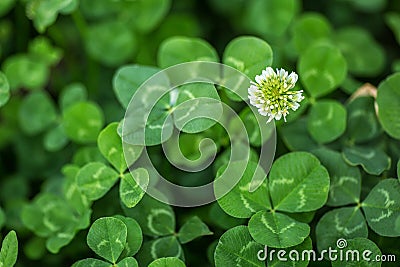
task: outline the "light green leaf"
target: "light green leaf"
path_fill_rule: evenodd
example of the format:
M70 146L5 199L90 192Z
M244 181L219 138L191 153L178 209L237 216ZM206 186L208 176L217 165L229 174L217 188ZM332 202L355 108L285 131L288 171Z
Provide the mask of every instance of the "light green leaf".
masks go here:
M230 162L230 173L223 173L225 179L235 173L241 173L244 167L245 170L238 183L225 195L217 200L221 208L228 214L234 217L241 218L248 218L258 211L272 208L269 199L269 191L268 191L266 175L263 169L255 162L239 161ZM264 179L263 183L255 191L250 192L251 183L253 179L260 180ZM226 190L223 183L214 183L214 190L217 197L219 192L223 192ZM221 179L223 176L221 176L227 165L223 165L217 173L217 179Z
M214 125L222 114L222 107L219 103L220 99L217 91L213 84L205 83L192 83L179 87L178 91L178 95L173 113L174 122L176 127L183 132L192 133L196 133L204 131Z
M350 166L344 161L342 155L338 152L324 148L312 151L312 153L316 155L324 166L327 168L331 181L330 183L329 196L327 203L327 205L332 206L343 206L349 204L354 204L358 203L360 199L361 189L361 174L358 168Z
M91 162L82 167L77 174L76 177L77 184L82 193L90 200L96 200L104 196L108 192L118 179L119 175L111 168L99 162Z
M133 218L138 221L141 227L144 234L151 236L163 236L173 234L175 231L175 215L172 208L168 205L157 200L145 194L141 201L133 208L124 208L126 215ZM143 216L144 213L147 216Z
M307 128L313 138L319 143L328 143L335 140L343 134L346 128L347 115L346 110L339 102L332 100L321 100L312 105L310 111L309 115Z
M184 267L186 266L184 262L178 258L174 257L167 257L165 258L160 258L152 262L147 266L150 267L168 267L172 266L177 267Z
M124 249L127 237L127 228L123 221L116 218L110 217L103 217L95 221L90 228L87 237L87 244L96 254L113 263L116 263L117 259L121 254Z
M97 140L99 149L103 156L121 173L122 173L128 168L127 163L125 159L123 150L121 137L117 134L118 124L119 123L115 122L110 124L100 132ZM143 146L132 146L134 145L128 147L132 153L129 153L131 156L129 160L129 166L139 157L143 149Z
M188 219L180 229L178 234L178 238L181 244L184 244L189 242L199 237L206 235L212 235L213 233L209 230L208 226L204 223L202 221L199 217L195 216Z
M62 57L62 50L56 47L53 47L51 43L50 44L50 40L43 36L38 36L40 37L37 37L29 43L29 54L32 58L33 60L43 62L45 65L50 66L57 64L61 59Z
M342 153L344 160L349 164L353 166L361 165L364 170L368 173L374 175L380 175L384 171L389 169L391 164L391 159L381 148L377 148L365 146L354 146L350 147L345 147Z
M378 121L377 116L375 110L375 102L374 98L370 97L358 97L353 100L347 105L348 115L347 123L346 136L350 139L350 143L360 143L372 140L378 136L382 133L382 129Z
M37 134L41 132L47 128L56 120L57 116L55 106L49 95L43 91L35 92L26 97L21 104L19 112L19 119L20 125L23 131L29 135L33 135Z
M120 185L120 197L122 201L126 207L131 208L137 205L144 195L147 187L149 183L149 175L146 169L142 168L138 168L126 174L121 177L122 179Z
M39 89L45 85L48 79L49 75L49 71L46 65L41 62L37 62L32 59L27 55L23 54L18 54L7 58L3 64L3 70L8 80L11 90L18 89L22 87L33 90Z
M100 260L92 258L87 258L74 263L71 267L106 267L110 267L110 263Z
M161 70L161 69L155 67L138 65L127 65L118 69L113 78L113 86L114 92L117 98L123 107L126 108L137 89L139 88L142 83Z
M383 69L385 62L385 54L383 49L373 38L369 32L361 28L353 27L348 27L340 30L336 33L335 40L345 59L346 59L349 72L357 76L371 76L378 75Z
M116 215L115 217L120 220L126 225L127 229L127 238L124 250L121 255L120 258L128 257L132 256L138 252L142 244L143 239L142 232L140 226L134 219L127 217L122 216L120 215Z
M87 211L91 204L91 203L84 194L82 194L77 184L76 176L79 171L79 167L75 165L65 165L62 169L62 173L64 174L65 178L63 186L63 192L66 199L70 204L79 214L83 214Z
M224 51L223 58L223 63L236 69L247 75L250 79L254 79L256 75L260 74L265 67L271 66L273 58L273 53L271 48L268 43L261 39L256 37L248 36L243 36L234 39L228 43Z
M308 152L293 152L280 157L273 164L269 176L269 189L274 209L289 212L303 212L315 210L323 206L326 202L328 197L330 181L328 171L322 166L317 158Z
M4 106L8 101L10 97L10 87L7 78L4 73L3 74L0 70L0 107Z
M342 261L340 257L336 260L332 262L332 267L380 267L383 263L375 260L378 255L382 255L381 251L376 244L372 241L366 238L359 237L353 239L347 240L347 246L342 249L344 255L346 255ZM369 253L361 254L366 251L370 251ZM364 258L365 256L369 258L369 261Z
M44 137L44 147L49 151L57 151L61 149L68 143L68 139L64 131L64 127L60 124L53 128L48 131Z
M293 41L297 51L300 53L304 53L309 47L318 42L326 42L330 40L332 32L332 27L327 19L322 15L318 13L304 13L294 22L292 30L293 37Z
M131 58L136 49L136 38L128 26L117 20L104 21L106 22L97 23L89 27L85 41L85 47L89 55L94 59L108 66L117 66L122 64Z
M63 111L67 109L69 107L79 102L83 102L87 100L87 92L86 88L83 84L79 83L72 83L63 88L59 96L60 106Z
M248 31L256 33L260 35L275 37L283 36L293 18L299 9L299 1L295 0L280 0L260 1L254 0L246 4L242 14L242 24Z
M126 257L128 258L125 258L116 264L116 267L138 267L138 264L135 258L131 257Z
M376 101L378 105L378 116L384 130L393 138L400 139L400 91L399 87L400 79L400 73L395 73L383 81L379 84L377 97Z
M75 142L80 143L84 143L95 142L102 127L104 123L104 119L102 111L99 106L94 103L90 102L80 102L66 109L63 114L63 124L66 134L70 138Z
M47 238L46 242L46 246L49 251L53 253L58 253L59 249L67 244L71 241L78 230L89 227L91 210L85 209L80 215L75 208L69 205L69 202L60 196L47 193L41 193L30 203L24 206L22 210L21 217L22 221L26 227L32 231L38 236Z
M32 0L27 3L26 10L27 17L33 20L35 28L41 33L45 31L47 27L53 24L56 20L59 12L63 9L69 6L73 1L73 0Z
M368 195L362 204L362 208L365 214L369 226L378 234L384 236L400 236L399 232L392 230L396 228L396 221L400 214L400 182L396 179L384 179L375 186Z
M335 209L324 214L317 224L316 229L316 238L318 250L321 251L330 247L335 248L338 240L342 238L349 239L358 237L362 237L367 238L368 234L368 228L366 224L365 220L359 208L357 207L347 207L343 208Z
M238 265L243 266L256 266L260 267L265 266L265 263L261 261L257 258L257 253L265 247L255 242L252 238L247 227L245 226L237 226L226 231L220 238L214 254L215 262L215 267L236 266Z
M157 57L158 65L162 68L167 68L167 67L181 63L192 61L207 61L218 62L219 60L218 55L214 48L210 44L203 40L198 38L181 37L175 36L176 37L171 37L163 41L159 48Z
M9 267L13 267L17 260L18 250L18 243L17 236L15 231L10 231L5 237L2 243L1 249L0 252L0 266Z
M176 237L171 235L171 236L162 237L151 241L145 242L143 246L139 252L137 258L141 266L148 266L150 263L159 258L170 257L176 257L184 260L183 250Z
M252 216L248 224L250 234L257 242L270 247L285 248L297 245L303 242L310 232L310 228L308 224L299 222L284 214L277 212L272 212L260 211Z
M298 70L300 79L308 93L313 97L321 97L335 90L344 80L347 74L347 65L345 59L341 53L336 47L326 44L316 44L306 50L306 52L301 55L298 62Z

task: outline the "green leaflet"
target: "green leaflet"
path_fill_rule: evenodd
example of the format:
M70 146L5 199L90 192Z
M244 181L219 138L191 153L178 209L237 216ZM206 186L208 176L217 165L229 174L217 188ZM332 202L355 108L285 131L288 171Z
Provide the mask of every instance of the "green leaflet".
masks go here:
M144 195L147 187L149 183L149 175L146 169L140 168L129 172L121 177L120 189L119 187L121 201L125 204L126 207L131 208L137 205Z
M285 248L297 245L303 242L310 232L310 228L307 224L298 222L286 215L276 212L259 211L249 220L249 231L254 240L270 247Z
M180 229L178 234L178 238L181 244L184 244L189 242L199 237L206 235L211 235L213 234L209 229L207 225L201 221L201 219L196 216L194 216L185 222L185 223Z
M358 237L360 238L355 238L347 241L347 246L343 250L343 254L348 256L349 260L345 261L344 259L343 261L339 259L335 261L332 261L332 267L345 267L349 266L370 267L379 267L382 263L378 261L375 261L375 257L382 254L377 245L372 241L366 238ZM368 261L362 258L362 253L368 250L372 253L365 253L370 260ZM355 251L359 252L357 258L357 254L350 254L350 251Z
M19 115L19 120L21 128L28 134L33 135L38 134L52 125L57 117L55 106L49 95L43 91L39 91L31 94L22 102Z
M71 106L66 109L63 114L63 126L68 137L73 141L79 143L88 143L96 141L99 133L102 128L104 123L104 119L102 111L99 106L91 102L79 102Z
M111 187L115 184L119 177L118 173L111 168L99 162L91 162L82 167L77 174L76 178L77 184L80 190L88 199L93 200L99 199L107 193Z
M261 73L261 71L272 64L273 54L272 50L268 43L258 38L250 36L236 38L229 42L224 51L222 62L227 65L233 67L247 75L250 79L254 79L255 76ZM252 49L248 49L248 47L252 47Z
M327 170L322 166L317 158L311 154L306 152L292 152L281 157L274 162L269 175L269 189L274 209L282 211L295 212L302 212L315 210L323 206L327 200L330 182Z
M378 183L371 191L363 202L362 207L369 226L377 233L383 236L400 236L399 231L393 231L396 227L396 221L400 214L400 182L396 179L385 179Z
M151 236L163 236L173 234L175 230L175 215L172 208L166 204L162 203L147 195L145 195L139 203L135 207L131 208L124 208L125 213L130 217L131 217L138 221L141 227L144 234ZM143 216L143 214L147 214L147 216Z
M355 207L346 207L333 210L325 213L319 221L316 227L317 247L319 251L326 249L329 247L336 248L336 243L340 238L349 239L359 237L367 238L368 234L368 229L364 217L361 212L359 208Z
M138 261L141 266L148 266L152 262L157 259L167 257L177 257L184 261L183 251L181 246L175 236L165 236L151 241L145 242L137 256Z
M161 45L158 51L157 61L159 66L163 68L166 68L170 66L185 62L194 61L209 61L218 62L218 56L215 50L210 44L203 40L198 38L178 37L172 37L165 40Z
M120 220L116 218L108 217L98 219L94 222L89 230L87 237L87 242L89 247L97 254L110 262L115 263L122 252L124 248L127 236L127 228L125 224Z
M304 52L300 57L298 63L299 78L304 85L308 93L313 97L321 97L333 91L343 82L347 72L347 65L345 59L339 50L332 45L324 44L315 44Z
M125 65L117 70L113 78L113 88L115 93L118 100L124 108L126 108L137 89L141 86L140 85L153 75L162 70L154 67L138 65Z
M171 266L178 267L184 267L186 266L183 261L178 258L172 257L168 257L164 258L160 258L156 260L155 260L148 265L150 267L167 267Z
M99 23L89 27L85 40L85 47L89 55L94 59L108 66L117 66L124 63L126 61L132 56L136 49L136 37L125 24L124 24L119 21L112 20ZM118 36L118 38L113 38L113 36Z
M186 85L180 86L177 90L178 95L173 113L174 124L181 131L189 133L197 133L202 132L208 129L216 123L222 114L222 107L219 103L220 99L214 84L204 83L192 83ZM215 117L215 120L211 119Z
M320 43L328 41L331 37L332 33L332 27L327 19L323 15L316 13L305 13L295 20L292 28L293 40L296 49L298 53L303 53L311 46L315 43L321 42Z
M379 109L378 116L384 130L391 136L396 139L400 139L400 90L398 90L398 86L400 79L400 73L395 73L387 78L379 84L378 93L376 101Z
M247 227L245 226L237 226L226 231L220 238L216 248L214 256L215 260L215 266L218 267L230 266L234 266L238 264L245 266L265 266L265 264L257 258L258 251L263 250L263 246L255 242L252 238Z
M389 169L391 165L391 159L381 148L377 148L364 146L354 146L350 147L345 147L342 153L344 160L349 164L353 166L361 165L362 167L367 173L375 175L380 175L384 171Z
M361 189L361 174L358 168L350 166L344 161L342 155L338 152L324 148L320 148L311 152L316 155L322 163L327 169L331 180L330 184L329 195L327 205L334 206L341 206L349 204L354 204L358 203L360 199Z
M339 137L345 132L346 126L346 109L338 102L330 100L321 100L312 105L309 114L308 122L307 127L309 132L315 141L319 143L327 143L333 141Z
M126 161L123 150L121 137L117 134L118 123L115 122L110 124L100 132L97 140L99 149L103 156L114 166L116 170L122 173L128 168L127 163L129 166L134 163L140 155L143 149L143 146L129 146L129 151L126 152L126 155L129 155L129 159Z
M248 162L246 166L246 161L230 162L232 168L228 174L224 174L228 177L232 174L237 173L245 167L245 170L238 183L224 196L218 199L218 203L223 210L228 214L234 217L241 218L248 218L258 211L271 208L271 205L269 199L269 193L267 185L267 181L265 178L266 174L258 164L253 162ZM254 179L260 180L265 179L263 183L254 192L250 192L251 181ZM214 189L217 195L220 190L225 191L224 184L218 183L214 183ZM228 165L223 165L219 170L217 174L217 180L223 177L221 175Z
M13 267L17 260L18 250L18 243L17 236L15 231L10 231L4 238L2 244L0 252L0 266L9 267Z

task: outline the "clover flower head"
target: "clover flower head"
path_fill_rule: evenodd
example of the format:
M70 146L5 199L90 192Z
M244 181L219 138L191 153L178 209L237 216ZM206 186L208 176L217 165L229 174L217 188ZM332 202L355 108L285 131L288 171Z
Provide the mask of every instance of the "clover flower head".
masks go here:
M302 94L303 90L291 90L295 85L298 79L298 75L294 72L289 73L283 69L276 69L276 73L271 67L267 67L260 75L256 75L254 83L253 81L248 89L248 96L251 104L256 107L261 115L270 117L267 122L268 124L272 119L279 120L283 117L286 122L286 117L289 113L289 109L295 111L300 107L300 102L305 98Z

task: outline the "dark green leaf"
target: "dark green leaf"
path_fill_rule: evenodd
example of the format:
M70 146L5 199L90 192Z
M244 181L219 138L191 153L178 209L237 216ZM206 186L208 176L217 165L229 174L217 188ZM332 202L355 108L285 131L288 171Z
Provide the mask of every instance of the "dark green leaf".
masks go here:
M400 185L399 180L395 179L385 179L378 183L370 192L367 197L362 204L362 207L369 225L374 231L380 235L385 236L400 236L400 233L392 230L396 228L396 221L400 214Z
M185 222L185 223L180 229L178 234L178 238L181 244L184 244L189 242L199 237L206 235L211 235L213 234L205 223L201 221L201 219L196 216L194 216Z

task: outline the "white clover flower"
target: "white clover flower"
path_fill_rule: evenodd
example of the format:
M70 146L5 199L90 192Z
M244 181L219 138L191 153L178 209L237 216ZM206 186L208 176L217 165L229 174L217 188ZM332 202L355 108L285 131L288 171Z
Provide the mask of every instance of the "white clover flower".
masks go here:
M279 120L283 117L285 121L290 109L294 111L300 107L300 102L305 98L302 95L303 90L296 91L291 90L295 85L298 79L298 75L293 71L289 76L288 72L283 69L274 71L271 67L268 67L262 71L261 75L256 75L255 80L257 82L252 82L248 90L248 96L251 104L258 108L258 110L261 115L269 117L267 123L274 119Z

